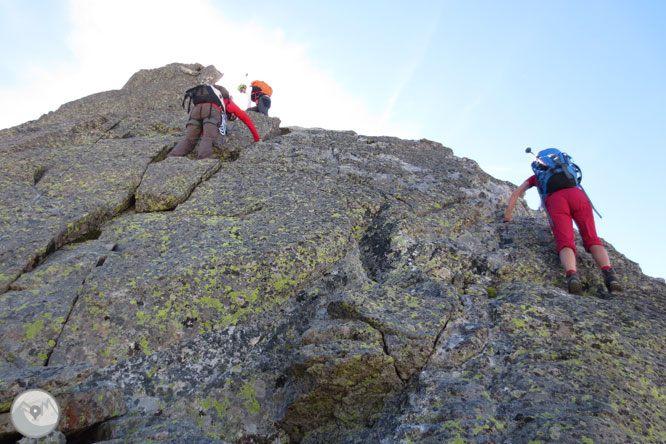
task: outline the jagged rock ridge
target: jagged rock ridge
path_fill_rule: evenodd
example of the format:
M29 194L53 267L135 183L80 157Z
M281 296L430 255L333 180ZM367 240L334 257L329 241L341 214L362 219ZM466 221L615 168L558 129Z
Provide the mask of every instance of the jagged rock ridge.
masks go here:
M6 413L13 398L28 387L48 389L70 413L58 428L71 442L290 442L393 443L666 442L665 284L642 274L639 267L607 245L626 292L610 297L589 255L579 253L585 295L567 294L545 220L522 203L513 224L500 222L513 186L485 174L474 161L454 156L452 150L427 140L412 141L320 129L280 128L278 119L250 113L264 141L255 145L245 125L231 121L227 143L216 145L217 161L164 158L183 135L182 93L196 82L217 80L221 75L214 67L176 64L136 73L121 90L96 94L70 103L34 121L0 132L2 195L0 245L0 408ZM0 440L15 442L7 413L0 418Z

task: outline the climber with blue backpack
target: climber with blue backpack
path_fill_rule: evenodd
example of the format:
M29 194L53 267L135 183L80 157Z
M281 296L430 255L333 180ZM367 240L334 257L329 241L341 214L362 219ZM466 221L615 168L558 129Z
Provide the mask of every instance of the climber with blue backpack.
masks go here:
M611 293L623 290L610 261L608 254L596 232L593 213L594 207L581 185L582 172L569 155L554 148L545 149L534 155L530 147L525 150L536 157L531 166L534 174L516 189L510 197L504 221L512 222L511 215L519 198L527 189L536 186L542 201L542 206L547 213L561 263L566 272L567 285L569 293L580 294L582 290L582 283L576 269L576 250L573 221L575 221L582 238L584 247L591 255L602 271L606 287Z

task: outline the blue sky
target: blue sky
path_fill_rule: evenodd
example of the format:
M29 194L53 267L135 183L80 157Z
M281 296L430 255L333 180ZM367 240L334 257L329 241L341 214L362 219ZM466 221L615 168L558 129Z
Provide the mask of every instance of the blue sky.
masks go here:
M175 62L213 64L225 74L222 82L232 89L246 77L266 79L275 89L271 114L281 118L284 125L350 130L369 135L392 135L409 139L429 138L453 149L456 155L476 160L488 174L520 185L531 173L524 148L557 147L571 154L583 170L583 185L604 218L596 221L599 234L651 276L666 277L665 188L661 163L666 141L666 2L655 0L619 1L609 0L561 1L493 0L327 2L254 0L251 4L219 0L122 0L20 1L0 0L0 40L4 44L0 65L0 129L34 119L64 103L100 91L121 88L134 72ZM536 190L529 190L526 197L533 209L539 205ZM197 26L190 14L199 10L206 21ZM211 35L196 42L204 27Z

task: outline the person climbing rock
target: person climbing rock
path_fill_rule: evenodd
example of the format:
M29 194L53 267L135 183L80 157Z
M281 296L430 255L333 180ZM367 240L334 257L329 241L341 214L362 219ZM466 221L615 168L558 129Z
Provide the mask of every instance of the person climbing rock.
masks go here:
M253 111L261 113L268 116L268 111L271 106L271 98L273 91L271 87L265 82L256 80L251 83L252 90L251 88L250 99L257 105L246 110ZM238 87L240 92L245 93L247 87L242 84ZM244 90L240 90L242 86Z
M609 256L596 232L592 205L580 182L582 175L578 166L574 164L569 156L554 148L550 148L540 151L532 165L534 173L513 192L509 200L504 222L512 222L511 215L520 196L528 189L536 186L542 199L542 205L547 213L561 263L566 273L568 292L579 295L582 290L582 284L576 269L576 249L573 225L574 220L582 237L585 250L589 252L602 271L606 287L611 293L622 291L622 287L610 262ZM531 148L525 151L531 153Z
M197 159L208 159L213 157L213 145L219 137L219 128L224 122L223 118L227 113L239 117L251 131L255 142L261 140L250 117L236 105L232 101L227 90L219 85L199 85L186 92L183 101L183 108L186 101L189 97L188 112L190 105L194 103L189 115L189 119L186 124L186 137L177 144L167 157L176 157L185 156L194 150L197 143L201 138Z
M198 151L198 159L208 159L213 157L213 146L219 135L219 127L222 123L222 115L225 111L220 91L209 85L198 85L186 91L183 101L183 109L185 105L185 101L189 99L188 107L189 119L186 124L186 137L178 143L167 157L175 157L184 156L193 151L200 138L202 139ZM192 103L194 107L190 110Z

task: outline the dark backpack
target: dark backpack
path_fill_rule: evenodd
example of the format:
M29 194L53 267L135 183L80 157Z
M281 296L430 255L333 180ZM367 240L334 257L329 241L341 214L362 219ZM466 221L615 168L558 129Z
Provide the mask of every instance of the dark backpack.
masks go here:
M189 99L187 110L189 114L192 104L197 105L201 103L212 103L222 108L224 107L220 96L211 85L198 85L186 91L183 100L182 106L185 108L185 102Z
M536 185L542 201L542 207L545 208L545 200L548 195L561 189L577 187L584 192L593 209L601 219L601 216L594 206L581 185L582 177L582 170L574 163L572 158L566 153L562 152L555 148L549 148L541 151L535 156L536 160L532 162L531 166L536 178Z

